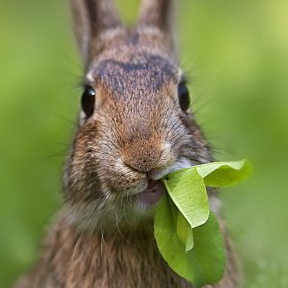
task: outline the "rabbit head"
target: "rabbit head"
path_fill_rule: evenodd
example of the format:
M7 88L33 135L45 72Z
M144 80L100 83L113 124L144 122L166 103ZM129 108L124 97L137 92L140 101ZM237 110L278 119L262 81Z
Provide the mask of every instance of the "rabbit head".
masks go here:
M73 16L76 37L85 68L79 127L66 165L64 181L64 197L71 219L80 222L82 226L97 229L103 225L117 223L130 226L147 218L164 192L160 179L170 172L210 160L209 148L189 108L189 95L184 74L177 64L170 19L173 0L142 0L139 17L135 28L124 28L110 0L71 0Z

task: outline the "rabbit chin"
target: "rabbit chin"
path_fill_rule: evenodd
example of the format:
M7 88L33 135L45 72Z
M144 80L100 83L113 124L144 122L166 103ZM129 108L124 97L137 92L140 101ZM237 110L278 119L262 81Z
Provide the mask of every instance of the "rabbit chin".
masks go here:
M192 161L186 158L180 158L170 166L160 169L155 169L149 172L149 178L145 185L133 188L120 196L119 193L114 193L108 190L103 198L87 203L77 203L77 205L70 203L66 203L66 209L63 209L71 223L78 223L82 229L89 230L96 230L109 227L111 228L120 226L133 227L144 221L153 219L155 209L161 198L167 192L161 180L164 177L170 173L177 171L181 169L188 168L194 165Z

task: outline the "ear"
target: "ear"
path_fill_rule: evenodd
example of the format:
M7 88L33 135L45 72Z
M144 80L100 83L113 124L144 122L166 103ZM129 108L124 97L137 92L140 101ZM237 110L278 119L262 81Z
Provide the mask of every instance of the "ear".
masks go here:
M101 45L101 34L105 33L108 30L121 26L121 22L115 10L115 8L111 0L70 0L71 7L74 25L74 31L78 45L78 47L85 65L87 65L92 55L97 54L98 50Z
M159 29L164 33L167 34L171 34L172 19L170 19L172 15L173 5L174 0L142 0L141 6L140 9L140 14L138 20L138 24L139 26L150 27L155 27Z

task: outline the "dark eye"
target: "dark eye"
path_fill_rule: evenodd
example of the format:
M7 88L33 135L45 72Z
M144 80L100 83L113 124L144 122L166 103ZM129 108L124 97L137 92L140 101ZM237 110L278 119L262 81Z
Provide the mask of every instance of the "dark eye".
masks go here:
M185 112L186 112L190 105L190 100L189 91L185 83L180 83L178 86L178 92L179 102L181 109Z
M86 115L87 118L91 117L94 111L95 101L95 95L96 95L95 91L92 87L88 86L87 86L84 91L82 95L81 101L81 105L83 110Z

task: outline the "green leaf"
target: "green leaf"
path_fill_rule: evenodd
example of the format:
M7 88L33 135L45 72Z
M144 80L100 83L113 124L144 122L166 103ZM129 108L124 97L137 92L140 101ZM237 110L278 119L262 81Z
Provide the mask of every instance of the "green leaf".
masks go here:
M197 171L193 166L192 168L186 169L169 174L169 177L164 179L164 184L170 196L174 203L181 212L192 228L199 226L206 222L209 216L209 208L208 197L206 192L206 188L204 182L202 178Z
M194 248L186 253L185 246L180 240L176 233L176 223L171 208L177 211L177 207L172 203L168 203L171 201L165 194L160 202L155 216L154 229L154 233L159 251L172 269L181 276L185 278L197 287L207 284L212 284L218 282L223 276L225 268L225 262L224 242L215 216L211 212L207 222L203 225L198 227L193 230L194 238Z
M202 285L215 283L221 280L224 274L226 265L226 257L224 241L216 216L211 212L210 213L209 218L205 224L196 228L193 230L194 236L194 246L195 248L191 251L193 255L194 259L194 266L198 265L196 266L199 268L197 274L197 280L194 284L201 287Z
M180 211L178 211L176 228L177 230L177 234L179 238L185 246L185 250L186 252L192 249L194 245L193 232L193 231L189 224L185 218Z
M163 181L168 192L161 201L156 211L154 226L154 233L159 250L163 257L174 271L192 283L196 288L206 284L213 284L221 280L224 273L226 260L225 255L224 241L216 218L212 212L209 213L208 198L205 185L215 187L225 187L235 185L248 178L251 172L251 164L245 160L235 162L217 162L200 165L174 172L168 175Z
M245 180L250 176L252 168L250 162L245 159L241 161L227 162L216 162L199 165L195 166L198 172L204 180L206 186L215 187L227 187L231 186L236 185ZM187 170L192 169L188 168Z

